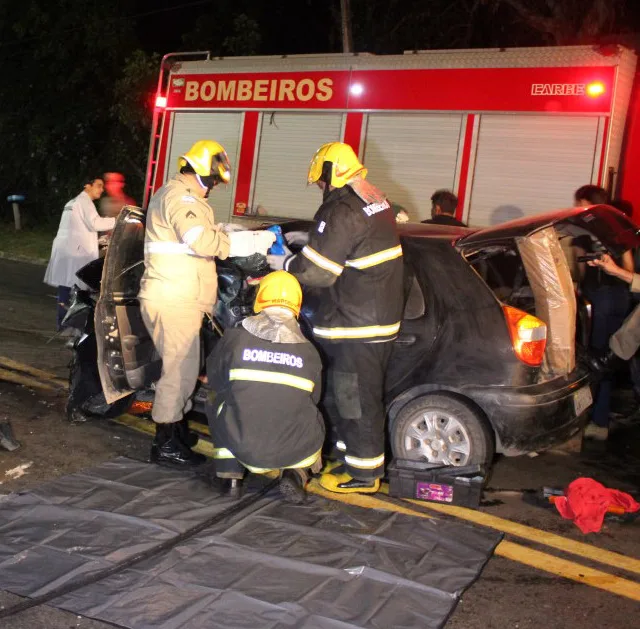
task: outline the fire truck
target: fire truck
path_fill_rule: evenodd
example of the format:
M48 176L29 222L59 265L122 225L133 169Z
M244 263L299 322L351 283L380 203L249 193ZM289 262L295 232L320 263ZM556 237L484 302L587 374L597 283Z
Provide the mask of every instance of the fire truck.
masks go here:
M575 189L587 183L605 186L613 196L626 195L640 206L640 183L628 174L623 182L620 169L631 172L629 160L640 159L640 128L634 142L628 131L640 124L629 112L636 69L636 54L622 46L537 48L412 51L401 55L341 54L215 58L203 52L170 54L163 59L156 96L144 197L145 208L151 194L175 173L178 156L198 139L211 138L223 144L235 169L232 184L215 190L210 199L219 222L259 216L266 220L312 218L321 199L317 189L306 187L307 166L316 149L325 142L342 141L351 145L369 170L369 178L394 202L404 207L413 221L429 218L433 191L444 188L454 191L459 198L458 217L473 226L492 225L543 211L571 206Z

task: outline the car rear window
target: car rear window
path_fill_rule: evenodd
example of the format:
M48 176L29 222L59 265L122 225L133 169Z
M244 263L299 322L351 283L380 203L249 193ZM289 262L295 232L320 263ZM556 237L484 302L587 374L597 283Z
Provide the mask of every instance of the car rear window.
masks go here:
M535 301L522 260L514 244L514 247L492 247L477 252L467 257L469 263L493 292L498 300L507 305L514 307L531 314L536 314Z

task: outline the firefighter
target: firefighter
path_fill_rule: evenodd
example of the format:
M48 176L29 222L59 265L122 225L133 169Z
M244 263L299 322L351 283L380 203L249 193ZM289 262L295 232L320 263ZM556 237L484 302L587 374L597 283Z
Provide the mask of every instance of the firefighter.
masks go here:
M152 414L157 429L151 452L151 461L182 466L199 465L206 458L190 450L197 440L189 431L184 414L192 407L191 398L200 371L200 332L203 316L212 312L217 296L217 279L215 257L225 259L229 252L229 237L215 224L213 210L206 200L212 188L220 183L228 184L231 177L230 165L224 148L213 140L200 140L178 159L179 173L153 195L148 206L144 247L145 269L139 294L143 319L162 359L162 374L157 383Z
M206 408L213 442L217 476L226 479L242 479L245 468L255 473L284 469L279 487L287 499L301 503L305 497L304 486L307 480L306 467L319 472L325 432L323 419L317 407L321 392L322 363L318 352L303 335L297 322L302 300L301 286L293 275L279 270L262 278L253 308L257 314L242 321L241 326L227 330L207 360L207 378L217 397Z
M391 206L383 193L365 180L367 171L348 144L335 142L323 145L316 153L309 168L308 183L318 185L323 192L323 202L315 216L315 225L308 234L294 233L289 235L289 244L305 244L300 253L292 256L268 256L272 268L283 268L297 277L301 284L313 287L320 306L311 316L314 337L327 359L327 395L324 403L328 413L336 448L345 465L324 472L319 481L325 489L342 493L373 493L377 491L384 472L385 428L384 386L386 369L400 325L403 302L403 274L402 251Z

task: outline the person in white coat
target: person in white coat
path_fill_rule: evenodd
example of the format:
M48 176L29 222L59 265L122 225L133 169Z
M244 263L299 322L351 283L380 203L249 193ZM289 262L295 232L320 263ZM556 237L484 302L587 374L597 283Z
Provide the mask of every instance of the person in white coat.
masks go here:
M87 178L82 192L66 204L63 210L57 234L53 242L51 255L43 282L58 288L57 326L60 331L60 325L68 307L71 288L74 284L82 285L76 277L76 272L84 266L99 257L98 232L112 230L117 218L100 216L94 204L104 193L104 181L101 177Z

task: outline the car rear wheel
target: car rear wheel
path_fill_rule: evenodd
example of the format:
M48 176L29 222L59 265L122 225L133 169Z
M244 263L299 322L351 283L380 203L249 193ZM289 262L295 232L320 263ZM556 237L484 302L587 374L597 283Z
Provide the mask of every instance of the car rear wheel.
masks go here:
M462 466L477 464L489 466L492 460L494 452L493 438L483 419L472 405L454 396L446 394L430 394L421 397L406 405L395 419L391 428L391 447L395 457L445 465Z

